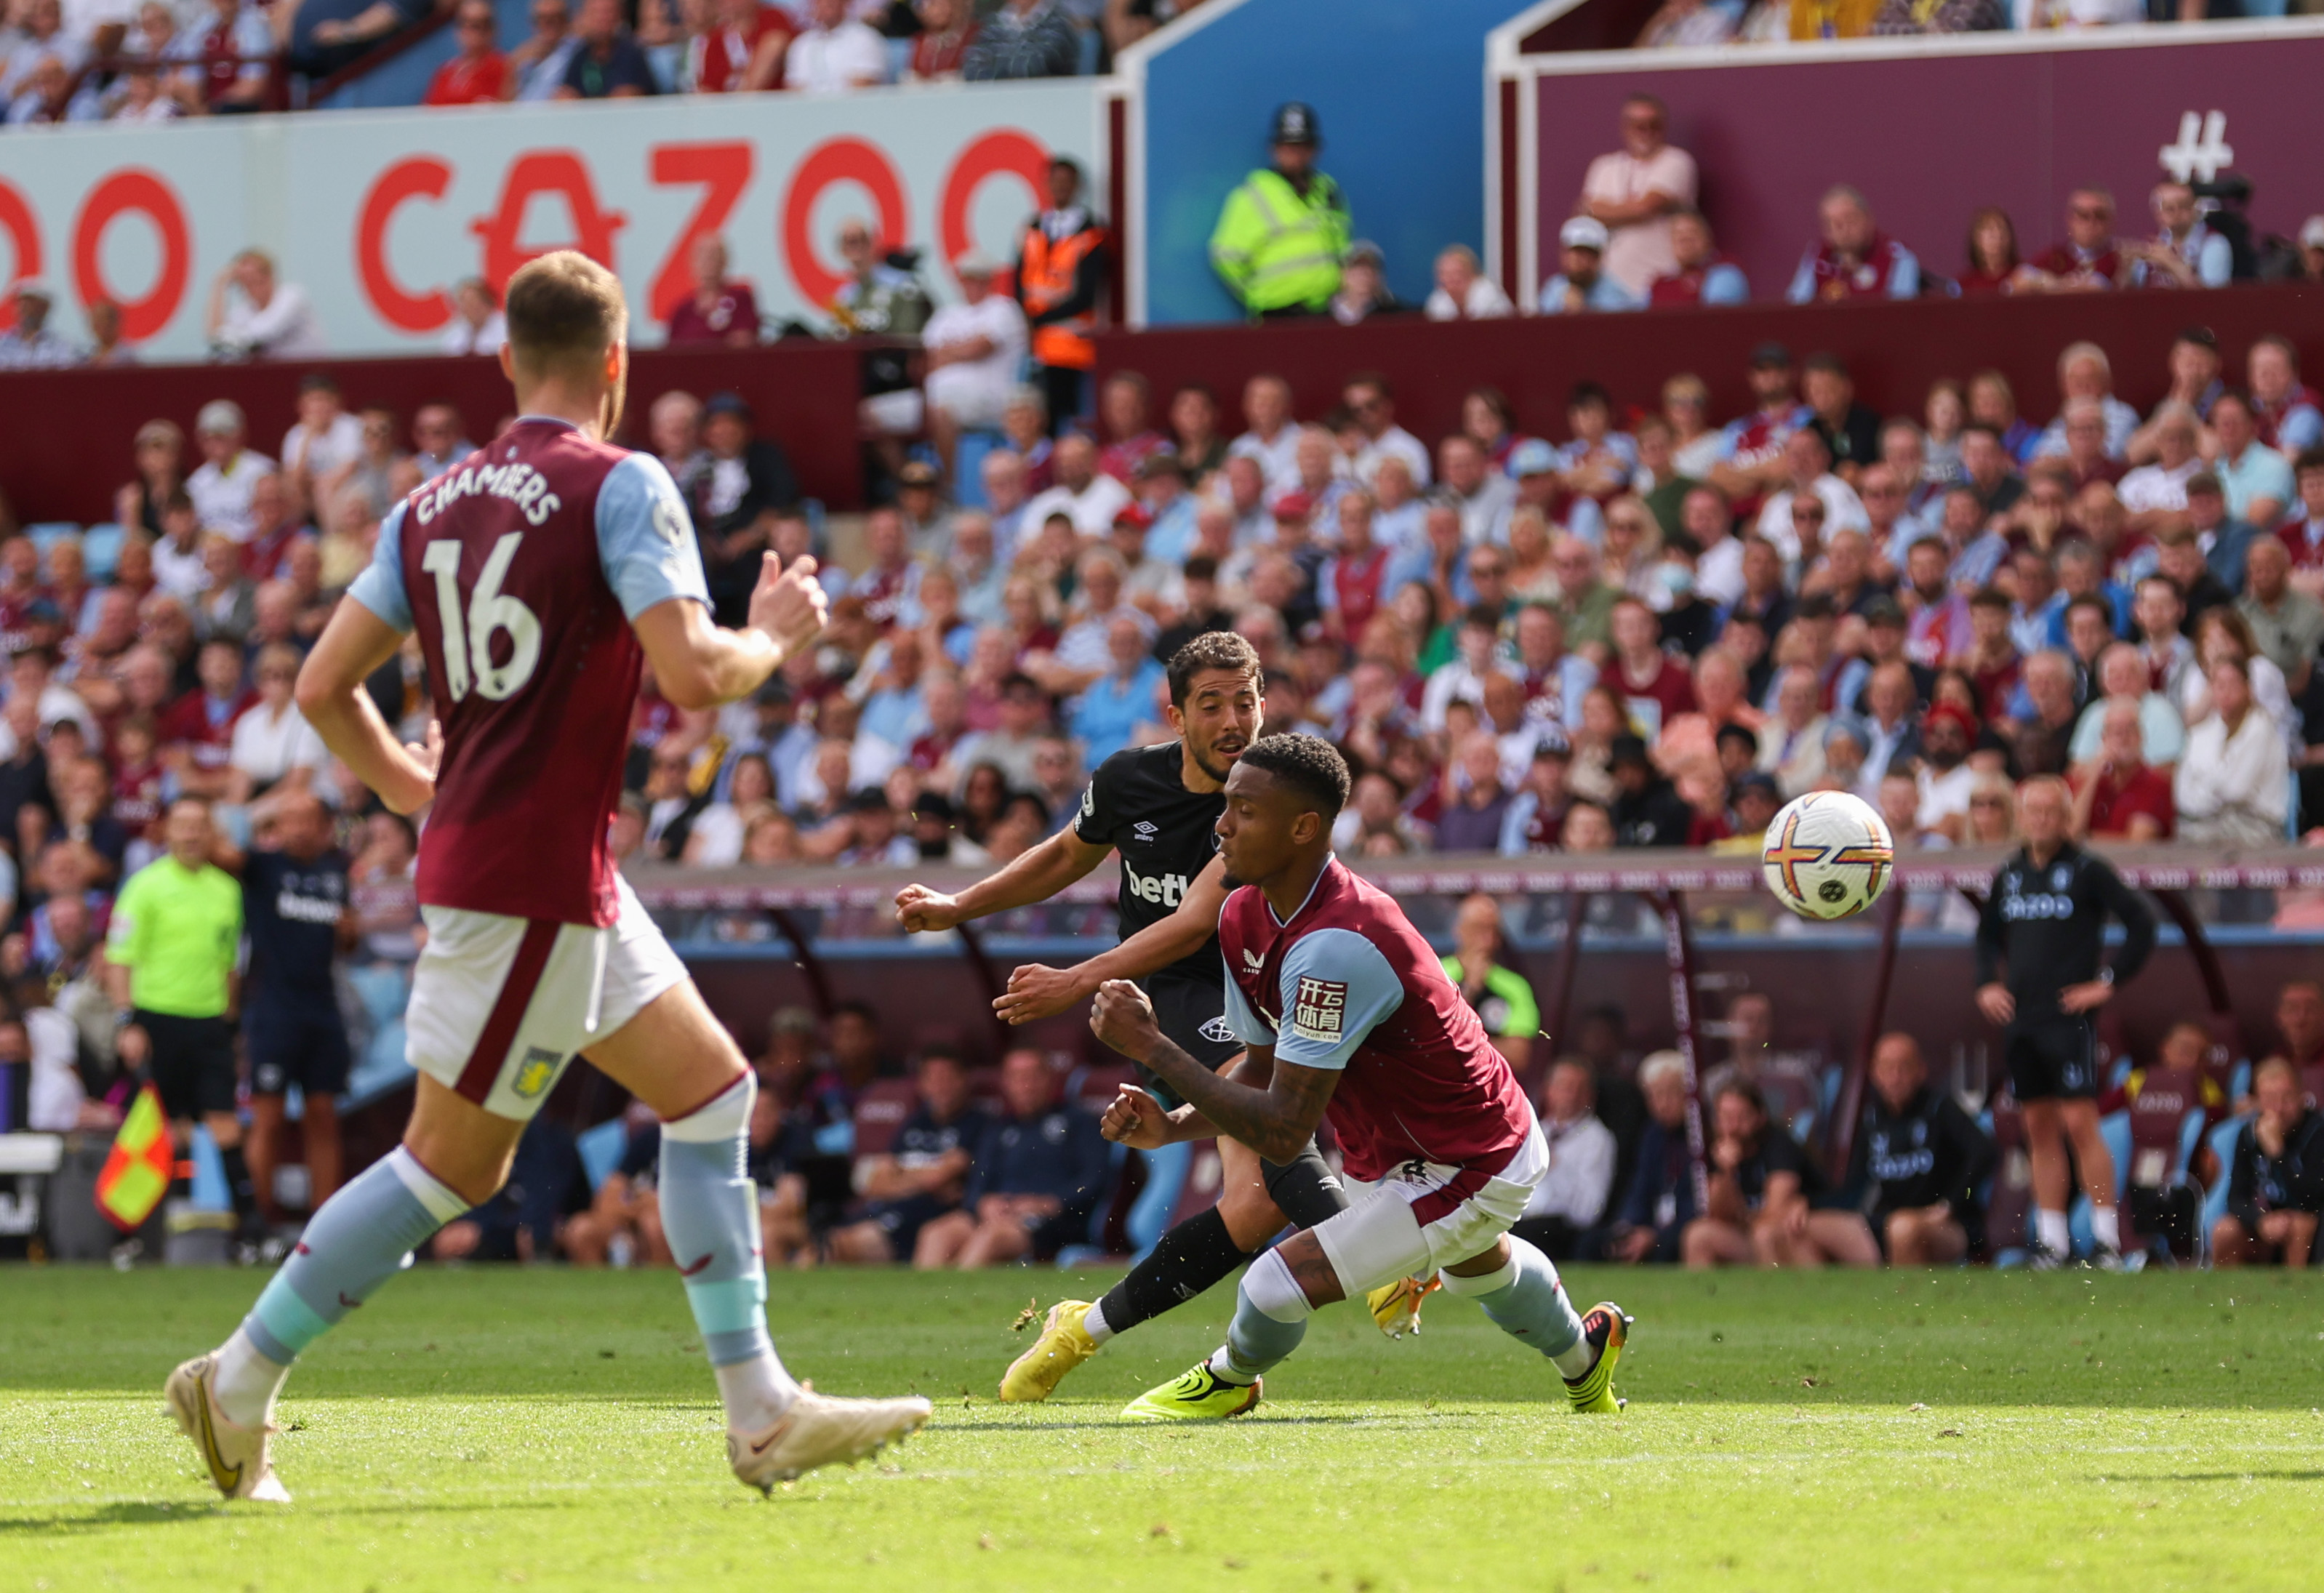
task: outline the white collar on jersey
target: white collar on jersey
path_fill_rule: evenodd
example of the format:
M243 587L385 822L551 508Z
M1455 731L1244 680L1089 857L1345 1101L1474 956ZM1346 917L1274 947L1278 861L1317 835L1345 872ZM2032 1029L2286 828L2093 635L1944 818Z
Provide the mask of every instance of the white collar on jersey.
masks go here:
M1336 852L1327 852L1326 861L1323 870L1320 870L1307 895L1290 917L1296 918L1311 901L1331 867L1336 861ZM1270 900L1267 906L1270 916L1279 927L1286 926L1290 920L1276 916ZM1262 900L1267 899L1262 890Z

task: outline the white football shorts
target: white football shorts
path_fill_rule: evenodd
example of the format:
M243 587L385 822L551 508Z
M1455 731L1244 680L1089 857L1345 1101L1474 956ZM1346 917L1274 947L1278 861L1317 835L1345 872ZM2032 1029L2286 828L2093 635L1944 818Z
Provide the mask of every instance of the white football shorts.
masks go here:
M1550 1159L1537 1121L1506 1165L1498 1170L1415 1162L1404 1164L1358 1195L1353 1205L1311 1229L1333 1266L1346 1298L1359 1300L1371 1289L1406 1276L1424 1277L1486 1251L1519 1220L1536 1186L1545 1177Z
M408 1058L415 1068L495 1115L523 1122L534 1115L575 1054L619 1030L652 1000L689 976L625 879L617 879L619 909L616 923L603 929L437 906L421 907L429 939L418 961L406 1018Z

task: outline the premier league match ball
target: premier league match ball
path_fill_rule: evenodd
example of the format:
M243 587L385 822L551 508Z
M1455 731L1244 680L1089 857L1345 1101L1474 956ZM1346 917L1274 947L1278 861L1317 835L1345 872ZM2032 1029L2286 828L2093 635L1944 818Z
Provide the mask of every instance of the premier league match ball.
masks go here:
M1815 920L1839 920L1865 911L1882 895L1894 870L1894 843L1889 829L1877 810L1858 797L1842 792L1815 792L1801 796L1782 808L1766 831L1762 853L1762 872L1770 891L1796 916Z

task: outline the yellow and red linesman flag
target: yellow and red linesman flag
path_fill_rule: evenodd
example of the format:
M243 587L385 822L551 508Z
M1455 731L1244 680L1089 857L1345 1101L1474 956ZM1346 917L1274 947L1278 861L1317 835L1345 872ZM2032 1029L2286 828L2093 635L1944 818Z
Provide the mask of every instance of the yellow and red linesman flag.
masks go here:
M140 1089L120 1128L96 1185L96 1203L110 1222L124 1232L133 1232L142 1225L165 1196L172 1181L176 1161L167 1120L156 1090L150 1082Z

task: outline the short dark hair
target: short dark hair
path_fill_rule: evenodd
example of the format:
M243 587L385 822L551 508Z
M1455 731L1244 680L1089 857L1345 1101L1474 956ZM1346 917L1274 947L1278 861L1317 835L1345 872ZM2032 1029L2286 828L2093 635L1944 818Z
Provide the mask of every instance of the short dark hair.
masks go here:
M1258 681L1263 678L1261 659L1251 643L1237 631L1207 631L1187 641L1171 657L1167 671L1171 704L1183 710L1196 676L1208 670L1226 671Z
M2324 446L2311 446L2300 453L2293 461L2295 474L2304 474L2313 471L2324 471Z
M1740 741L1752 755L1756 756L1759 749L1759 740L1755 732L1748 726L1735 722L1729 722L1720 726L1714 736L1714 746L1731 741Z
M1576 408L1593 403L1611 410L1611 398L1608 391L1600 382L1586 379L1575 383L1570 391L1567 401L1569 408Z
M1182 573L1185 579L1190 581L1214 582L1218 576L1218 564L1215 558L1208 555L1198 554L1188 557L1184 564Z
M1988 585L1980 588L1969 597L1969 606L1973 608L1994 609L2007 613L2013 610L2013 599L1997 586Z
M2114 620L2110 603L2104 598L2094 594L2085 594L2070 600L2064 607L2062 612L2069 615L2079 608L2095 611L2109 631L2113 631Z
M301 377L298 390L301 396L309 392L324 391L337 395L341 392L339 383L327 372L316 371L308 373Z
M1299 733L1280 733L1261 737L1242 752L1240 762L1257 768L1292 786L1304 797L1312 800L1327 824L1336 818L1347 801L1351 783L1348 766L1339 750L1323 738Z
M830 1018L835 1019L844 1016L852 1016L859 1017L870 1024L876 1029L879 1026L878 1017L872 1006L865 1001L849 999L834 1004L829 1015Z
M1802 368L1803 373L1820 371L1845 378L1850 376L1847 364L1837 354L1827 351L1820 351L1811 355L1803 362Z

